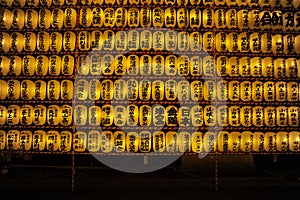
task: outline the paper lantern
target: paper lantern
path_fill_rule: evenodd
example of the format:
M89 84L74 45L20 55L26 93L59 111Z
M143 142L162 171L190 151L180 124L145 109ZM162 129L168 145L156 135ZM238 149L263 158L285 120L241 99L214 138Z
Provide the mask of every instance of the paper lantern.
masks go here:
M49 58L49 75L59 75L61 71L61 57L56 55L51 55Z
M205 56L202 61L203 61L202 67L203 69L203 76L207 77L211 77L214 76L215 72L215 67L214 58L211 56Z
M75 49L76 43L73 41L76 41L76 35L75 33L70 31L66 31L65 33L64 31L63 40L63 49L66 51L74 51Z
M35 71L35 65L36 61L34 57L29 55L27 55L23 57L22 67L21 67L22 69L21 70L23 75L30 76L34 75Z
M150 152L152 147L151 145L152 143L152 134L148 131L141 131L140 133L139 146L139 150L143 153Z
M34 82L34 89L35 87L34 94L34 99L37 100L44 100L46 98L47 84L46 82L41 80L38 80Z
M191 99L194 100L202 100L203 98L203 85L201 81L193 81L191 84Z
M265 137L264 133L260 132L254 132L253 135L253 151L257 152L261 152L264 151L264 144L265 140L264 137Z
M214 10L210 8L207 8L206 10L205 8L202 14L203 26L205 28L213 28L214 24L214 18L215 20L214 14Z
M178 74L183 76L187 76L189 73L190 66L189 57L187 56L179 56L176 63L178 71Z
M253 125L252 121L253 119L252 115L253 113L252 107L250 106L244 106L240 108L240 117L241 125L244 126L249 127Z
M188 27L190 23L189 20L189 11L185 8L181 8L177 10L177 23L179 28L181 28ZM189 1L185 0L184 0L186 4ZM184 4L183 1L182 4ZM179 0L181 1L183 0Z
M220 32L216 34L216 50L219 52L225 52L227 51L226 40L226 35L228 35L224 32Z
M202 34L199 32L192 32L189 37L191 38L189 38L189 42L190 50L193 51L200 51L202 48Z
M64 126L70 126L72 123L72 115L73 117L72 113L73 115L72 111L72 107L69 105L62 105L61 108L61 119L60 124Z
M265 82L264 85L264 97L265 101L275 101L275 83L271 81L267 81L269 82Z
M114 100L124 100L127 96L127 84L125 80L116 80L114 83L114 92L113 90L114 96L113 94Z
M2 56L1 54L0 59L0 75L2 76L6 76L8 74L9 70L9 58L5 56Z
M24 151L28 151L31 150L32 142L32 132L28 130L24 130L20 132L20 141L19 139L20 145L20 149Z
M290 132L288 136L289 142L289 150L293 152L299 152L300 150L300 132L296 131L291 131L293 132Z
M52 130L51 130L47 132L46 139L46 147L47 151L58 151L60 142L59 132Z
M131 105L127 106L127 125L132 126L136 126L138 123L139 119L139 115L138 106L134 105Z
M238 14L236 9L231 9L227 11L226 12L226 27L230 29L232 29L237 28L238 24Z
M250 64L250 68L251 74L253 77L261 77L262 75L262 61L261 57L255 57L251 58Z
M107 153L111 152L113 148L114 142L114 140L113 133L109 131L103 131L101 134L101 143L100 147L102 152Z
M177 18L176 15L177 15L176 10L177 9L173 8L170 7L166 9L164 13L164 17L165 25L167 28L175 27Z
M134 79L129 79L127 82L127 90L128 88L127 94L127 98L130 100L136 100L138 97L139 88L138 81Z
M153 112L152 117L153 115L153 125L155 126L159 126L163 127L166 123L166 111L164 107L162 106L157 105L155 106L154 106L152 110Z
M164 82L163 82L159 80L154 80L156 81L152 82L152 99L155 101L159 100L163 100L164 98Z
M219 106L217 109L217 117L218 125L222 127L227 126L229 126L229 120L228 111L228 107L226 106Z
M178 117L179 125L180 127L189 126L190 126L191 118L191 111L189 107L185 106L181 106L179 109L178 113Z
M155 7L152 12L153 26L156 27L162 27L164 25L165 19L165 12L162 8L158 7ZM166 4L168 4L167 0L166 0Z
M112 100L113 96L113 82L111 80L107 79L106 79L102 81L101 84L101 98L104 100Z
M6 123L7 117L7 108L4 106L0 105L0 125L4 125Z
M262 73L264 77L274 77L274 59L271 57L266 57L262 59Z
M279 34L276 34L272 36L272 52L275 54L282 54L284 50L284 46L283 35Z
M142 105L139 110L139 120L140 126L150 126L151 124L152 118L152 114L151 107L148 105Z
M6 99L8 92L8 83L6 81L2 80L0 80L0 100L2 100Z
M33 113L34 111L33 123L36 125L44 125L46 123L47 117L47 108L43 105L36 105L34 108Z
M43 55L40 55L36 57L36 61L35 70L36 75L40 75L43 76L47 74L48 72L48 68L49 62L48 57L47 57Z
M161 131L158 131L153 133L153 150L156 152L164 152L165 150L165 148L166 144L165 146L166 140L165 133Z
M38 130L34 131L32 138L33 142L32 140L32 149L35 151L43 151L45 149L46 145L46 132L42 130Z
M22 58L18 56L10 56L9 59L9 69L8 74L12 76L17 76L21 75L22 65Z
M125 145L126 138L125 133L122 131L117 131L115 132L114 133L114 151L117 152L123 152L125 151L126 143Z
M238 33L232 32L228 34L227 35L226 41L227 41L226 45L228 49L228 50L230 53L234 52L238 52L239 48Z
M264 108L264 113L265 125L268 126L272 127L277 125L276 120L276 108L271 106L267 106L269 107Z
M287 86L286 82L278 81L280 82L276 82L275 85L276 92L275 93L276 97L276 101L286 101L287 99Z
M2 32L0 34L0 51L2 51L6 53L10 50L11 46L11 37L8 33Z
M178 43L177 41L178 46L177 50L182 51L188 51L189 49L190 41L189 37L189 33L185 31L180 31L182 32L179 32L177 37L178 39ZM213 41L211 41L209 40L210 43L209 44Z
M103 33L97 30L93 31L91 33L90 43L91 41L91 49L94 50L101 50L103 46L104 41L105 42L104 40ZM117 50L119 50L118 48ZM125 40L126 42L126 39Z
M189 19L190 21L190 27L193 28L200 28L201 24L201 10L197 8L193 8L195 9L190 10L190 15L189 13L190 19Z
M201 106L197 105L195 107L194 105L191 109L191 121L193 126L195 127L199 127L203 125L203 108Z
M232 132L229 134L228 141L228 150L232 152L237 152L241 151L241 133L237 132Z
M291 31L293 30L295 25L294 14L293 12L284 12L282 15L283 23L282 30L286 32L287 31Z
M295 106L291 106L289 107L288 108L288 116L289 116L288 120L289 126L291 126L295 127L299 126L299 108Z
M240 97L241 90L240 89L240 85L239 81L230 81L228 85L228 96L231 101L239 101Z
M13 9L12 12L12 28L21 29L23 29L24 25L25 14L23 10L19 9Z
M295 52L298 54L300 54L300 35L299 35L295 37Z
M3 28L10 29L12 24L12 12L10 10L6 9L2 9L0 12L0 27Z
M299 67L296 59L294 58L289 58L285 60L286 74L287 77L297 77L297 73L298 67Z
M241 151L246 152L252 152L253 150L253 133L248 131L245 131L241 133L241 146L240 144Z
M285 59L281 58L278 58L274 60L274 74L276 78L283 77L287 76L286 75L286 69L285 65L286 67Z
M107 54L103 56L101 60L101 70L103 75L112 75L114 71L114 67L113 63L115 58L114 57L114 56L110 54Z
M61 90L60 86L60 82L56 80L51 80L48 82L47 89L47 95L49 100L58 100L60 97L60 90Z
M283 127L288 125L288 108L284 106L278 106L280 107L276 107L276 116L277 126L279 126Z
M226 131L222 131L218 133L218 140L217 138L218 146L218 151L223 152L228 152L229 150L229 133Z
M286 35L283 37L284 49L283 51L285 55L287 55L294 54L295 50L295 39L293 35L289 34L287 35Z
M19 124L20 120L20 112L21 110L19 106L17 105L9 105L7 108L7 124L10 125L15 125Z
M240 97L242 101L251 101L252 99L252 83L248 81L244 81L240 83L240 90L241 92Z
M219 9L215 11L215 25L217 29L227 28L226 27L226 11L223 9Z
M174 80L167 80L165 83L165 95L167 100L175 100L177 97L177 82Z
M20 98L20 82L18 80L14 80L12 79L7 81L7 99L12 100L16 100Z
M228 60L228 66L227 64L228 69L226 70L228 70L228 74L231 76L239 76L239 58L234 56L235 57L230 57Z
M47 110L47 121L48 125L58 125L60 122L62 117L61 116L61 108L57 105L50 105Z
M164 57L161 55L155 55L152 59L152 71L153 75L163 75L164 73L164 69L165 67L163 66L165 62L164 61Z
M146 51L150 51L152 47L153 42L152 37L152 33L150 31L146 30L145 30L141 32L140 37L140 46L141 50Z
M268 152L273 152L277 150L276 147L276 134L273 132L268 132L264 134L264 150Z
M204 152L208 152L207 153L211 152L216 151L217 141L218 137L217 139L217 133L213 132L206 132L205 134L204 132L203 141L203 148Z
M276 149L281 152L285 152L288 151L289 147L289 134L286 132L279 132L277 133L276 134Z
M34 110L32 106L30 105L24 105L21 107L20 114L20 124L25 125L31 125L33 121L34 114Z
M198 153L202 152L203 146L203 134L200 132L195 132L191 134L193 135L191 137L192 147L192 151L196 153Z
M189 132L180 132L178 136L178 140L179 142L178 144L179 148L179 152L190 152L191 148L191 136Z
M99 126L101 121L101 108L97 106L92 106L90 107L89 108L89 112L88 110L89 115L88 116L89 120L89 124L92 126ZM115 108L118 109L118 107Z
M127 112L126 107L119 105L114 107L114 114L113 112L114 120L114 124L117 126L122 127L120 126L125 126L127 121ZM96 114L98 118L98 111L95 111L95 116Z
M6 141L6 146L7 150L19 150L20 146L20 142L19 144L20 138L20 131L16 130L10 130L7 132Z
M21 52L23 50L24 46L24 38L23 34L17 32L13 32L12 34L11 32L11 39L10 50L14 52Z
M134 153L138 151L139 147L139 139L140 141L139 134L136 132L128 132L126 136L126 148L127 152L134 152Z
M204 100L208 101L215 100L217 96L216 83L213 81L208 80L210 81L205 81L203 87L203 94Z
M262 53L271 53L273 48L274 48L273 45L273 41L272 34L270 33L263 33L261 36L261 49Z
M287 100L290 101L298 101L299 99L298 95L299 93L298 83L296 82L291 82L287 83Z
M0 150L4 150L6 146L6 140L7 142L6 137L6 132L2 130L0 130Z
M127 74L130 75L137 75L139 72L139 66L138 68L139 62L139 57L136 55L131 55L127 57Z
M60 131L60 136L59 140L60 142L59 147L59 151L64 152L70 152L72 147L72 133L68 131L62 131L61 133Z
M178 124L178 118L179 120L178 113L178 108L174 106L168 106L166 109L166 125L169 126L177 126Z
M257 106L253 107L253 125L257 127L262 127L264 124L264 108L260 106Z
M246 77L250 76L251 74L251 59L248 57L243 57L239 59L239 72L241 76Z
M170 132L172 131L166 133L166 151L169 152L177 152L178 150L179 145L178 142L179 144L178 139L178 133L174 132Z
M78 132L75 132L74 135L73 144L73 148L75 152L82 152L86 151L87 147L87 134L85 132L81 132L82 131Z
M204 124L207 126L212 126L216 125L217 121L217 112L216 114L217 110L216 107L212 106L205 106L204 109Z
M21 99L28 100L34 99L33 98L35 94L35 85L33 81L29 80L23 80L21 83L21 87L20 91L21 93L20 95Z

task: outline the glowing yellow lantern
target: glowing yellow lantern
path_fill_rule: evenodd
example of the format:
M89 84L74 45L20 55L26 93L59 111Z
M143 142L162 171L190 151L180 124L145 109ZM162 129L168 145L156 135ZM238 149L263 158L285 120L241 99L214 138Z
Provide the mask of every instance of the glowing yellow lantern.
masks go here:
M178 136L178 140L179 152L190 152L191 150L191 137L189 132L180 132Z
M64 22L64 26L67 28L73 28L75 27L77 22L76 23L77 19L77 13L75 9L73 8L67 8L65 9Z
M287 35L286 35L283 37L284 49L283 51L285 55L287 55L294 54L295 50L295 37L293 35L289 34Z
M166 115L166 125L169 126L177 126L178 124L178 118L179 120L178 113L178 108L174 106L168 106L165 111Z
M88 114L87 111L87 107L83 105L76 105L74 109L74 124L77 125L85 125L87 121Z
M271 81L268 81L264 83L264 99L267 101L275 101L275 83Z
M261 152L264 151L264 144L265 140L264 137L265 137L264 133L260 132L254 132L253 135L253 151L257 152Z
M127 106L127 125L132 126L136 126L138 124L139 118L139 111L137 106L135 105L131 105Z
M10 125L15 125L19 124L20 120L20 112L21 110L19 106L17 105L9 105L7 109L7 124Z
M298 67L299 67L296 59L294 58L289 58L285 60L286 74L287 77L297 77L297 73Z
M300 150L300 132L296 131L293 131L288 134L289 144L289 150L295 152L299 152Z
M4 125L6 123L7 115L7 108L4 106L0 105L0 125Z
M84 132L79 131L74 133L73 146L74 151L78 152L82 152L86 151L87 147L87 134Z
M189 13L190 19L190 27L193 28L200 28L201 24L201 10L197 8L193 8L195 9L190 10L190 15Z
M179 109L178 116L179 126L183 127L186 126L190 126L191 118L191 111L189 107L185 106L181 106Z
M252 115L253 111L251 106L244 106L240 108L240 117L241 125L244 126L248 127L252 126Z
M181 8L177 10L177 23L179 28L181 28L188 27L190 22L189 21L189 11L185 8ZM189 1L185 0L184 0L186 3ZM183 1L183 0L179 0L182 1Z
M164 98L164 82L163 82L159 80L154 80L156 81L152 82L152 99L155 101L159 100L163 100Z
M46 139L46 147L47 151L58 151L60 142L59 132L58 132L54 130L51 130L47 132Z
M27 151L31 150L32 142L32 132L28 130L24 130L20 132L20 141L19 139L20 146L20 150Z
M139 148L139 139L140 141L139 134L136 132L128 132L126 136L126 148L127 152L137 152Z
M20 131L16 130L10 130L7 132L6 141L6 146L7 150L19 150L20 146L20 142L19 144L20 138Z
M283 35L279 34L276 34L272 36L272 52L275 54L282 54L284 50L284 46Z
M157 105L155 106L154 106L152 110L153 112L152 111L153 122L154 126L159 126L163 127L166 123L166 111L164 107L162 106Z
M273 77L274 75L274 59L271 57L266 57L262 59L262 73L264 77Z
M171 132L167 132L166 135L166 151L169 152L177 152L178 150L179 145L178 142L179 144L178 139L178 134L175 132L169 131Z
M276 134L276 149L279 151L284 152L288 151L289 147L289 134L286 132L279 132L277 133Z
M217 144L218 142L218 151L223 152L228 152L229 150L229 133L225 131L222 131L218 133Z
M10 56L9 59L9 69L8 74L12 76L19 76L21 74L22 68L22 58L18 56Z
M70 31L66 31L65 33L64 31L63 40L63 49L66 51L74 51L75 49L76 43L73 41L76 41L76 35L75 33Z
M0 75L2 76L6 76L8 74L9 70L9 58L5 57L7 56L2 56L1 54L0 59Z
M161 31L155 31L153 34L152 38L153 44L153 46L152 44L154 50L157 51L162 51L164 48L165 40L164 33Z
M94 126L99 126L101 121L101 108L97 106L91 106L90 108L89 106L88 113L88 119L89 125Z
M274 48L273 45L273 38L271 33L263 33L261 36L261 49L262 53L271 53Z
M298 54L300 54L300 35L299 35L295 37L295 52ZM1 50L1 46L0 48Z
M192 145L191 145L192 147L191 148L193 152L198 153L202 152L203 144L203 134L200 132L194 132L193 134L192 132L191 141Z
M62 131L61 133L60 131L60 136L59 140L60 142L59 147L59 151L64 152L70 152L72 147L72 133L68 131Z
M296 82L291 82L287 83L287 100L290 101L298 101L299 99L298 95L300 92L300 88L298 88L298 83Z
M163 75L164 73L164 71L165 67L163 66L165 62L164 61L164 57L161 55L155 55L152 59L152 71L153 75Z
M60 122L62 117L61 114L61 108L57 105L50 105L47 110L47 121L48 125L52 125L57 126Z
M7 53L10 50L11 46L11 38L10 34L4 32L0 32L0 51L3 52Z
M230 53L234 52L238 52L239 48L239 44L238 35L239 37L238 33L232 32L228 34L227 33L226 44L227 48Z
M278 106L280 107L276 107L276 116L277 126L279 126L284 127L288 125L288 108L284 106Z
M204 152L210 153L208 152L216 151L217 141L218 143L217 139L218 140L217 136L218 136L216 132L206 132L203 137L203 148Z
M179 75L186 76L189 74L190 65L189 58L188 56L179 56L176 63L178 72Z
M228 35L224 32L220 32L216 34L216 50L219 52L225 52L227 51L226 40L226 35Z
M151 124L152 118L152 114L151 107L148 105L142 105L139 110L139 120L140 126L150 126Z
M267 126L271 126L269 127L275 126L277 125L276 120L276 108L271 106L269 106L265 108L264 111L264 115L265 125Z
M34 108L34 112L33 123L36 125L44 125L46 123L47 115L47 108L43 105L36 105Z
M24 105L21 107L20 114L20 124L25 125L31 125L33 121L34 114L34 110L32 106L30 105Z
M152 134L148 131L142 131L141 133L140 131L139 146L139 150L142 152L150 152L150 151L152 147L152 141L151 137L152 139Z
M278 58L274 60L274 74L276 78L283 77L287 76L286 75L286 66L285 68L286 64L285 59L281 58Z
M216 114L217 110L216 107L212 106L208 105L210 106L205 106L204 109L204 124L207 126L212 126L216 125L217 119L217 112Z
M209 81L205 81L203 85L203 96L205 101L208 101L215 100L217 96L217 92L216 83L214 81L208 80Z
M61 108L61 119L60 124L64 126L70 126L72 122L72 115L73 117L72 113L73 115L72 110L72 106L68 105L62 105Z
M0 150L4 150L6 146L6 132L2 130L0 130Z
M153 26L156 27L162 27L164 24L164 19L165 17L164 18L165 13L164 15L165 11L160 7L156 7L153 9L152 16ZM167 1L166 4L168 4Z
M242 101L251 101L252 99L252 83L248 81L244 81L240 83L240 90L241 92L240 97Z
M275 85L276 93L275 91L276 97L276 101L286 101L287 99L287 83L285 82L279 81L275 83Z
M0 14L0 27L3 28L10 29L12 24L12 12L10 10L6 9L1 9Z
M35 151L43 151L45 149L46 145L46 132L42 130L38 130L34 131L32 138L33 138L32 145L32 149Z
M139 57L136 55L129 55L127 58L127 74L130 75L137 75L139 72Z
M238 24L238 14L236 9L231 9L227 11L226 12L226 27L230 29L237 28Z
M272 152L276 151L276 134L273 132L268 132L264 134L264 150L268 152Z
M115 132L114 133L114 151L117 152L123 152L125 151L126 143L125 145L126 138L125 133L122 131L117 131Z
M243 57L239 59L239 72L242 77L247 77L251 75L251 59L248 57Z
M11 36L11 40L10 49L11 51L15 51L19 52L23 51L24 45L24 38L23 34L16 32L12 32L10 36ZM39 37L38 40L39 42Z
M289 126L291 126L295 127L299 126L299 107L294 106L290 106L289 108L288 106L288 117L289 115L288 120Z
M146 51L150 51L152 47L152 33L150 31L146 30L145 30L141 32L140 37L140 46L141 50Z
M47 91L47 95L49 100L58 100L60 97L60 82L56 80L51 80L48 82Z
M35 87L34 94L34 99L37 100L44 100L46 98L47 84L46 82L41 80L38 80L34 82L34 89Z
M114 140L113 133L109 131L103 131L101 134L101 143L100 148L102 152L107 153L111 152L113 148L114 142Z
M2 80L0 80L0 100L2 100L6 99L8 92L8 83L6 81Z
M24 25L25 14L23 10L19 9L13 9L12 12L12 28L23 29Z
M252 152L253 150L253 133L248 131L245 131L241 133L241 144L240 146L242 151L245 152Z
M140 18L138 17L140 16L139 11L140 13L139 9L135 8L129 8L128 11L127 15L128 21L128 23L127 23L129 27L138 27L140 22L139 21ZM132 0L128 0L130 1Z
M262 127L264 124L264 108L260 106L257 106L253 107L253 125L257 127Z
M165 148L166 144L165 146L166 140L165 133L161 131L158 131L153 133L153 150L156 152L164 152L165 150Z

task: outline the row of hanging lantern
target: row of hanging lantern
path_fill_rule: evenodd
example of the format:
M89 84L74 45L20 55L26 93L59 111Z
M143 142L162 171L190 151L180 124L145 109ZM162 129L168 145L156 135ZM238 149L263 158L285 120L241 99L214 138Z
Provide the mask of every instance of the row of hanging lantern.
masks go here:
M11 29L29 29L33 30L38 29L56 29L80 27L104 27L108 28L117 27L119 28L130 27L134 28L139 27L150 27L185 28L190 28L194 29L198 28L238 29L265 30L300 31L300 12L292 12L277 10L267 11L253 10L221 9L205 8L207 9L194 8L189 10L185 8L164 8L160 7L150 8L148 7L139 9L137 8L131 8L127 9L123 7L115 8L107 7L109 8L94 7L96 8L82 7L78 13L74 8L69 8L63 9L59 8L49 9L43 8L39 10L31 9L27 9L25 12L21 9L16 8L12 10L6 9L0 10L0 28ZM77 27L77 15L79 15L79 23Z
M73 108L69 105L50 105L46 107L45 105L35 105L37 106L27 105L20 106L18 105L0 106L0 125L56 125L69 126L73 123L79 126L100 126L106 127L114 125L119 127L148 126L161 127L165 126L172 127L187 127L227 126L238 127L242 126L247 127L253 126L257 127L261 127L265 126L270 127L287 127L285 126L295 127L299 126L300 122L299 114L300 110L298 106L264 106L211 106L209 105L205 106L195 105L191 107L187 106L175 107L177 106L153 106L145 105L139 106L131 104L114 106L106 104L102 106L95 106L77 105Z
M12 6L22 6L20 7L29 6L33 7L42 6L46 6L50 7L51 5L56 6L61 6L66 5L70 6L79 5L104 5L102 4L111 5L151 5L149 4L158 5L177 5L181 6L192 5L224 6L224 5L229 6L239 6L239 7L243 6L258 7L256 6L265 7L279 7L288 8L292 7L296 8L300 6L299 0L189 0L145 0L2 0L0 5L11 7Z
M272 102L276 101L281 102L285 101L296 102L300 100L300 86L298 82L270 81L256 81L252 82L248 81L217 81L209 80L203 81L195 80L190 83L186 80L153 80L153 81L146 79L138 80L130 78L126 80L121 79L114 81L107 79L101 80L101 82L97 79L90 79L89 81L85 79L80 79L76 80L74 88L73 81L69 80L62 80L61 82L57 80L51 80L47 81L39 80L34 81L30 80L23 80L21 81L13 79L6 81L0 79L0 100L17 100L73 100L111 100L122 101L126 100L157 101L162 101L164 100L173 101L177 100L182 101L209 101L213 100L236 101L263 101ZM73 93L75 88L76 94Z
M263 33L256 32L252 33L248 32L230 32L232 33L220 32L216 33L212 32L206 32L202 34L198 32L189 33L185 31L177 32L173 30L165 31L133 30L127 31L119 31L115 32L111 30L102 31L80 31L77 36L74 32L68 31L63 33L55 32L50 33L43 31L37 33L31 32L20 33L18 32L9 33L5 32L0 32L0 51L5 53L10 52L32 52L36 51L43 52L48 51L53 53L57 53L63 51L69 52L75 51L77 41L80 51L107 51L118 51L122 52L131 51L139 51L137 50L148 51L153 50L158 51L162 51L166 50L172 52L181 51L199 52L226 52L233 53L237 52L244 53L263 53L284 54L288 55L293 54L300 54L300 35Z
M128 75L139 75L148 76L152 75L159 76L166 75L175 78L179 75L184 76L200 76L205 78L217 75L220 76L225 76L260 77L273 77L277 78L286 77L293 78L300 77L300 60L293 57L286 58L258 57L217 56L215 59L213 56L185 55L180 56L172 55L128 55L130 56L107 54L102 55L97 53L89 55L79 55L76 60L73 55L62 55L64 56L52 55L48 56L42 55L35 56L31 55L21 56L0 56L0 76L35 76L33 75L43 76L72 75L75 68L78 75L102 75L100 76L113 75L121 76ZM79 63L78 68L74 63Z
M242 132L229 132L225 131L217 132L207 132L203 134L202 132L175 132L171 131L167 132L157 131L155 132L143 131L139 133L135 132L114 131L116 132L92 130L88 132L77 131L73 134L69 131L64 131L60 132L53 130L47 131L41 130L37 130L33 132L29 130L12 130L6 131L0 130L0 150L8 149L6 150L41 151L49 151L70 152L73 146L74 152L99 152L106 153L115 152L122 153L120 152L134 153L138 152L143 153L154 152L158 153L165 152L184 152L205 153L217 151L222 152L288 152L300 152L300 132L296 131L288 132L284 131L280 132L252 132L248 131Z

